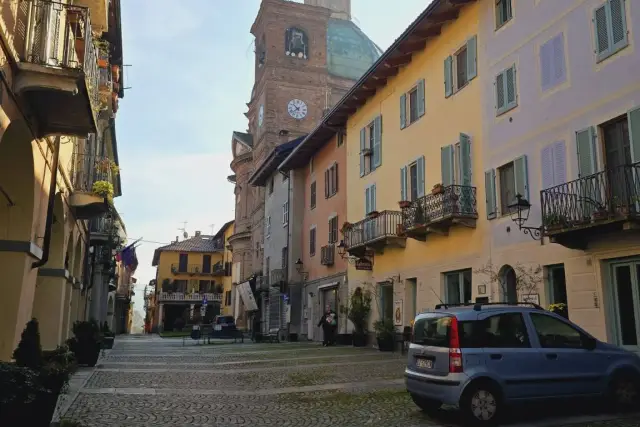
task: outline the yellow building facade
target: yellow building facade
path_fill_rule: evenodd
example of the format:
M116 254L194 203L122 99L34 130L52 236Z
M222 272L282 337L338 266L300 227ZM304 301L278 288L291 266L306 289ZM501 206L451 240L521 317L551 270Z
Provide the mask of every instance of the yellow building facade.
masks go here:
M233 315L233 293L232 262L232 254L231 247L228 243L229 238L235 233L235 221L229 221L217 234L223 233L224 239L224 250L223 261L226 267L225 274L222 279L223 281L223 293L222 310L221 314L230 316Z
M360 286L374 291L376 304L370 321L392 317L397 327L409 325L416 312L432 307L441 300L449 302L467 302L477 295L473 287L485 242L486 227L479 219L485 214L482 160L482 100L479 80L482 72L477 52L482 41L478 39L478 3L453 7L435 1L383 56L382 61L369 72L382 76L361 83L363 88L374 87L375 89L346 121L347 149L348 222L342 227L343 246L350 257L348 276L350 291ZM343 101L347 106L350 102L348 96Z

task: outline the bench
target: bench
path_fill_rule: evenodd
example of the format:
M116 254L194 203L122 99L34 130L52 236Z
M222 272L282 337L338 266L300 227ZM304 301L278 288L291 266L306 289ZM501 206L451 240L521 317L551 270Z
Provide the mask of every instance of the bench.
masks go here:
M211 325L200 325L199 329L192 329L189 335L182 336L182 343L185 347L185 340L190 339L196 341L197 345L200 345L200 340L204 345L205 341L205 337L207 337L211 330Z

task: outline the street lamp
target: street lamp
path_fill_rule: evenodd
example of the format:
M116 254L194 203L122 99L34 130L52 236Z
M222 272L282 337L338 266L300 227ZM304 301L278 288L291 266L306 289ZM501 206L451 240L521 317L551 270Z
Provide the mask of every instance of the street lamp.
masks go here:
M351 264L355 263L357 259L357 257L349 255L346 249L346 244L345 246L344 240L341 240L337 246L338 253L341 258Z
M542 240L542 227L527 227L522 225L528 221L531 206L530 202L519 194L516 194L515 198L515 202L508 205L510 212L511 219L515 222L518 227L523 233L528 235L535 240Z
M295 263L295 266L297 271L300 275L302 279L302 281L306 281L308 277L308 272L303 271L303 263L301 259L299 257L298 259Z

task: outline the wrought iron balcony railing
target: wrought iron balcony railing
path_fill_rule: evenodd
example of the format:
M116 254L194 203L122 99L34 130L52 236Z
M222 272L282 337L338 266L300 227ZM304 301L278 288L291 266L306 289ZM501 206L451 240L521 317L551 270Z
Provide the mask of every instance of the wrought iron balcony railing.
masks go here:
M354 224L352 224L343 230L345 248L348 250L368 245L376 241L388 238L402 238L401 228L402 224L402 213L397 211L384 211L374 214Z
M477 209L476 188L471 186L451 185L450 186L442 187L440 192L433 192L410 202L405 202L407 205L402 207L402 222L404 229L408 231L416 228L444 222L454 219L464 219L462 218L475 219L478 217Z
M545 234L551 235L574 229L592 227L601 224L630 219L640 219L640 162L609 169L541 191L542 222Z
M98 89L99 85L98 54L94 41L91 23L90 10L85 7L72 5L60 2L43 0L25 0L21 3L26 3L29 17L25 42L26 62L54 68L78 69L84 72L88 93L94 107L98 107Z
M181 301L196 302L200 302L206 297L209 303L216 302L220 303L222 300L222 293L206 293L196 292L192 293L176 292L161 292L159 296L159 301Z
M226 266L224 262L220 261L213 265L213 269L212 274L218 276L222 276L226 275Z
M72 177L72 183L76 191L79 191L91 193L97 190L103 190L105 186L110 186L111 195L113 195L113 174L116 173L116 166L108 157L82 154L75 154L72 159L71 171ZM99 182L102 184L94 185Z
M272 286L277 284L281 282L286 282L287 280L287 273L286 269L282 268L284 269L277 269L271 270L270 275L269 281Z
M174 275L178 274L199 275L219 275L216 269L216 264L185 264L175 263L171 265L171 271Z
M321 247L321 264L326 266L330 266L334 264L335 260L335 244L328 244L328 245Z

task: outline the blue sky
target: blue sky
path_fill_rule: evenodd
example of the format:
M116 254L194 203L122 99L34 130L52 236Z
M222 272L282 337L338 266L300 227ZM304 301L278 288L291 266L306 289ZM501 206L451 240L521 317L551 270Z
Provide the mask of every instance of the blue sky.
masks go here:
M191 236L197 230L210 234L212 223L216 229L234 217L233 186L225 179L231 172L231 131L247 129L246 110L254 78L253 36L248 32L259 8L260 0L136 0L123 2L124 63L131 65L124 68L125 98L121 100L117 118L117 133L123 194L115 203L124 220L130 239L144 238L145 242L138 249L139 266L136 275L138 279L136 306L140 308L143 287L156 275L151 263L154 249L181 234L182 221L188 221L186 228ZM353 19L368 36L385 50L428 4L431 0L401 0L402 6L388 0L352 0Z

